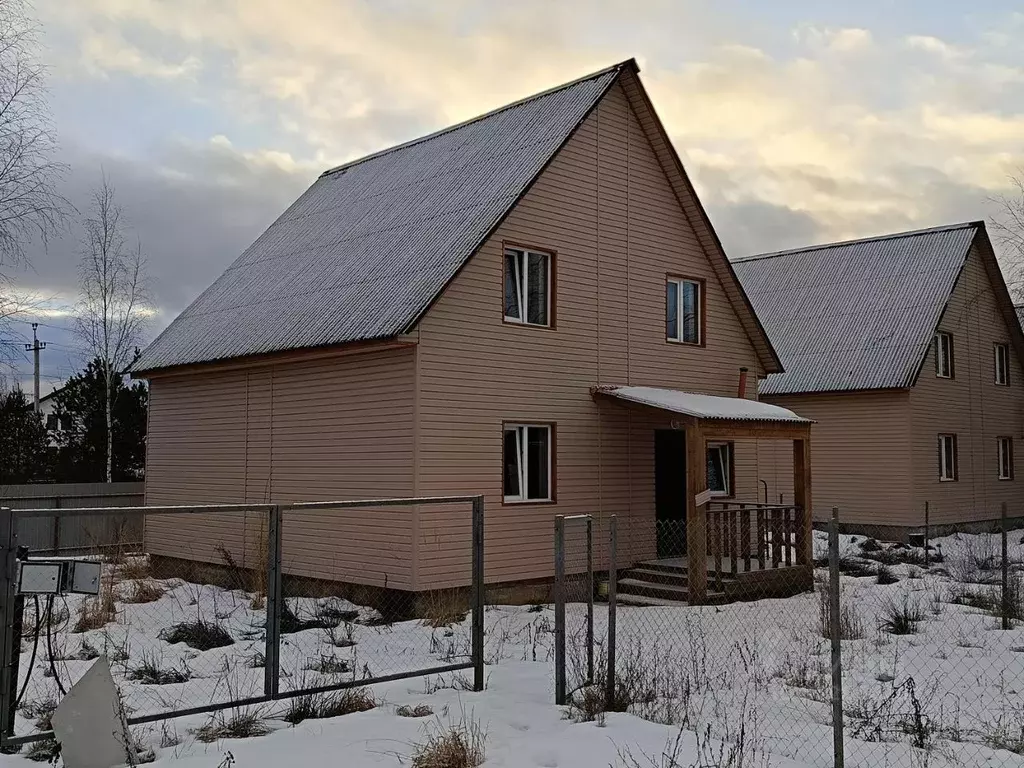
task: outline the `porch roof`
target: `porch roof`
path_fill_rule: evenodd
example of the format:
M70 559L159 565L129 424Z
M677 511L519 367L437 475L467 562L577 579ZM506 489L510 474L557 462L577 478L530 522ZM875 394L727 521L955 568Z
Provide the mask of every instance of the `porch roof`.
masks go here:
M779 406L743 398L716 396L670 389L641 386L602 386L594 389L595 393L704 420L727 421L743 421L810 425L812 421L802 417L790 410Z

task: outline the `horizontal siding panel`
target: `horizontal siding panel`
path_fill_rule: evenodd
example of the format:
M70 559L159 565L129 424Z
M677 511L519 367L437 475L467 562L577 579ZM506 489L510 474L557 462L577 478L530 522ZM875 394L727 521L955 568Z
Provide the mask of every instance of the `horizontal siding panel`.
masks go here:
M414 349L398 349L266 368L155 379L151 382L150 435L167 435L151 441L147 459L146 495L148 504L279 502L411 496L413 491ZM283 544L285 573L409 589L413 588L414 509L397 514L390 508L286 513ZM215 516L182 527L180 518L149 518L145 538L152 554L220 563L219 543L242 562L255 556L254 545L245 546L246 531L258 523L245 515Z
M750 368L749 396L754 396L759 365L756 354L620 88L616 85L498 230L456 278L419 326L419 436L417 457L419 493L485 493L488 582L551 577L555 514L619 515L625 558L653 555L653 429L671 427L671 417L594 403L589 388L599 384L641 384L735 396L739 367ZM557 425L557 504L504 506L501 501L501 425L503 420L554 421ZM502 240L556 251L555 329L541 330L502 323ZM697 349L667 344L664 339L664 283L668 271L706 279L708 347ZM420 554L420 585L449 586L452 568L469 569L468 553L440 551ZM737 445L738 496L756 500L758 449L752 442Z

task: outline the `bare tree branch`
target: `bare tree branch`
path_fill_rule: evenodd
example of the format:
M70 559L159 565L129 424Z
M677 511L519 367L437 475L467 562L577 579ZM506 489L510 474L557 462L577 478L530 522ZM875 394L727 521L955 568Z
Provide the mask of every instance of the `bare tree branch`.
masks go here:
M46 243L49 237L64 228L72 205L55 190L67 171L65 165L52 159L57 144L47 103L46 68L37 58L39 26L30 16L27 0L1 0L0 5L0 273L7 267L21 264L25 260L25 245L36 237Z
M1019 169L1010 179L1012 191L992 198L992 202L996 204L997 210L990 221L990 226L994 239L1001 247L1003 264L1008 286L1016 305L1024 302L1024 169Z
M145 275L145 262L140 241L132 247L125 241L123 213L115 198L115 189L104 172L100 185L92 194L91 209L82 223L84 232L82 241L79 274L81 299L76 314L75 328L77 333L94 357L99 359L106 384L107 453L106 460L107 482L112 478L112 399L115 378L123 375L142 339L148 317L147 311L148 293Z

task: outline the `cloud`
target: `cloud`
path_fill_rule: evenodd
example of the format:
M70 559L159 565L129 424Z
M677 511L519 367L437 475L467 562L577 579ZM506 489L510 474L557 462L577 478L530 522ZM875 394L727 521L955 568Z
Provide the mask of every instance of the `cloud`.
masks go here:
M508 3L446 2L401 5L364 1L308 0L301 12L274 0L215 5L195 0L83 0L55 5L46 20L64 29L75 61L90 60L88 75L125 74L216 104L222 117L207 143L165 142L151 163L95 157L117 169L157 259L186 260L182 269L165 268L163 305L171 312L199 292L291 199L317 170L416 136L639 53L643 79L729 250L735 255L985 216L987 198L1005 188L1007 174L1024 160L1024 57L1018 47L987 45L1018 20L954 40L873 25L792 23L776 45L753 18L742 23L706 6L662 0L627 7L612 0ZM255 125L274 139L256 142L248 135Z
M124 41L118 34L109 32L104 34L89 34L81 43L81 63L87 72L103 77L111 73L121 73L139 77L160 79L193 78L201 68L201 63L197 57L190 55L177 62L167 62L149 54Z

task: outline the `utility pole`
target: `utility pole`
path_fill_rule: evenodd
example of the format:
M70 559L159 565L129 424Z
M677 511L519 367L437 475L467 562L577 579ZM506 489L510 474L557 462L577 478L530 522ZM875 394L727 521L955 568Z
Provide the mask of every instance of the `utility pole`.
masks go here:
M40 351L46 348L46 343L38 340L37 333L38 323L32 322L33 338L33 345L25 344L26 351L32 351L34 359L34 411L38 415L40 411Z

